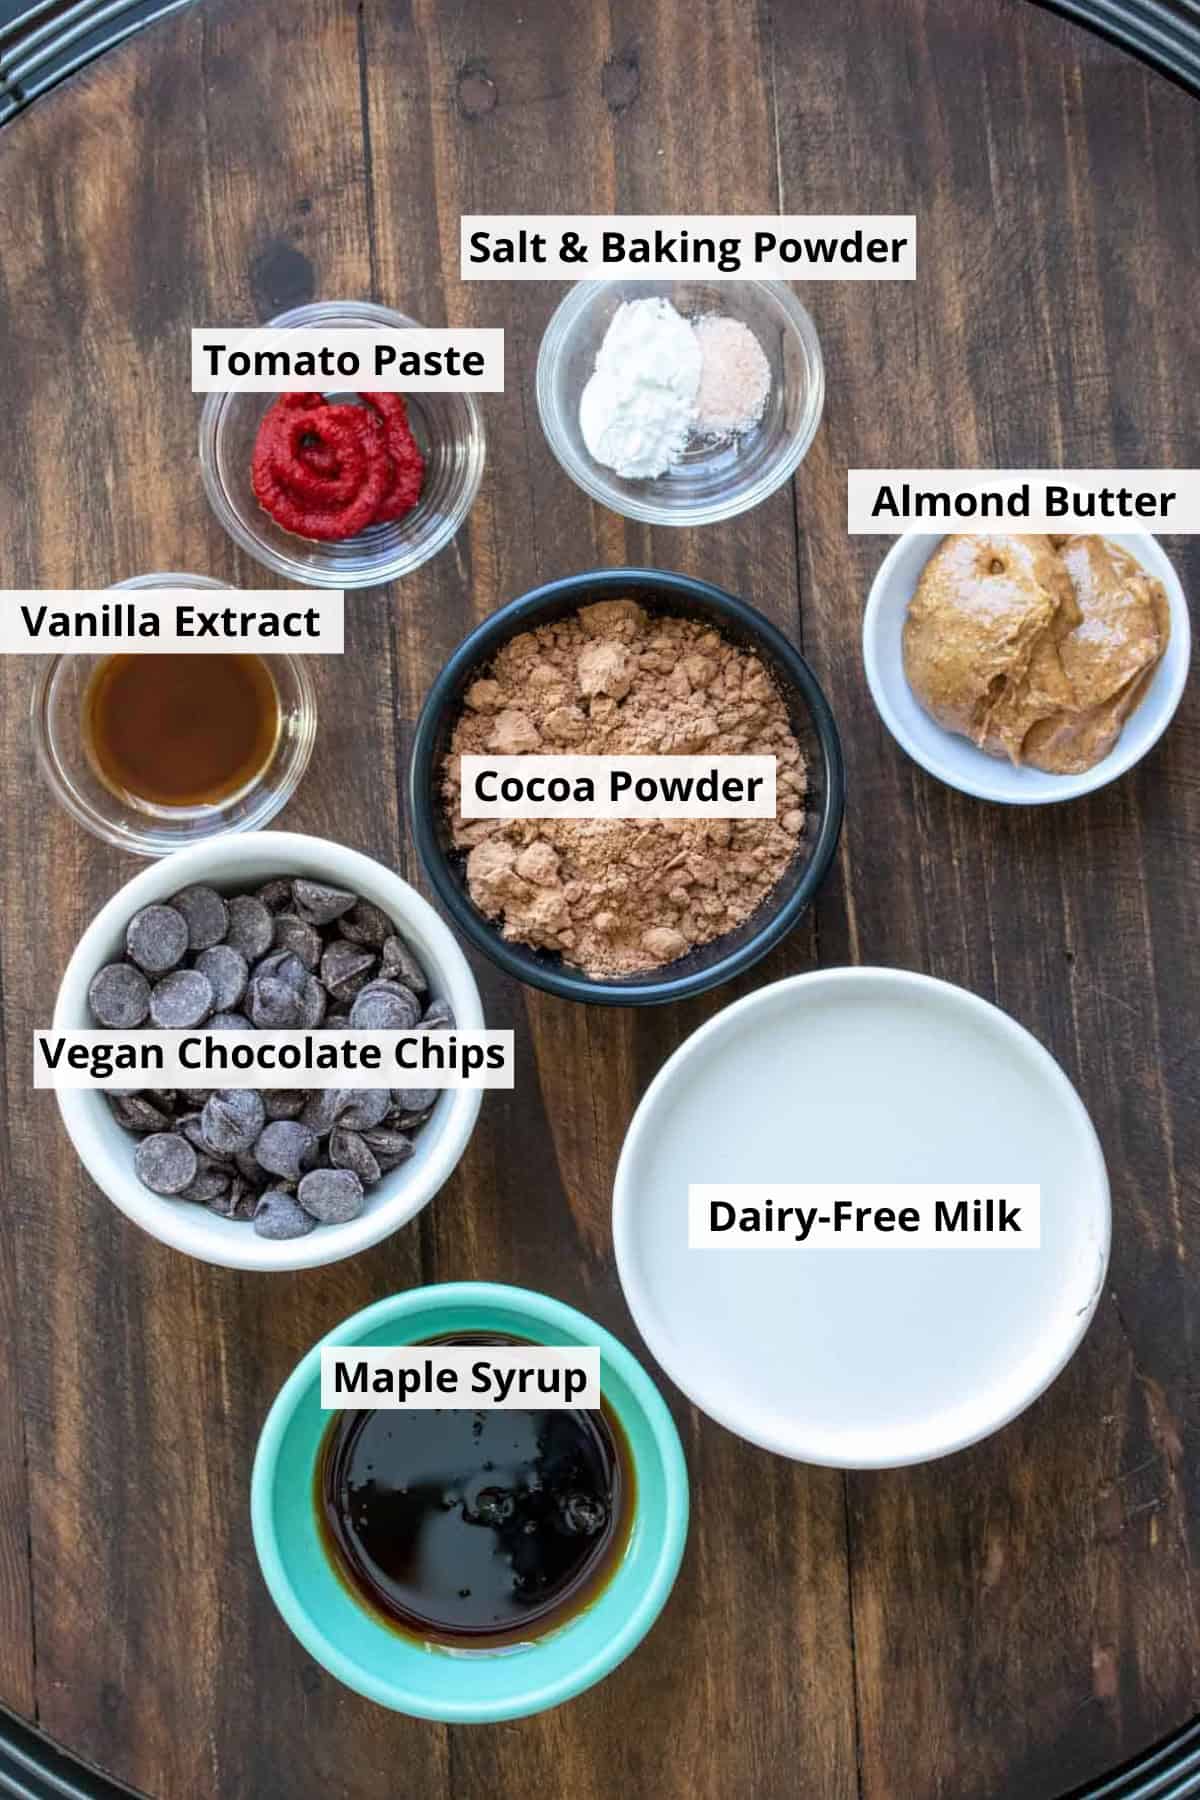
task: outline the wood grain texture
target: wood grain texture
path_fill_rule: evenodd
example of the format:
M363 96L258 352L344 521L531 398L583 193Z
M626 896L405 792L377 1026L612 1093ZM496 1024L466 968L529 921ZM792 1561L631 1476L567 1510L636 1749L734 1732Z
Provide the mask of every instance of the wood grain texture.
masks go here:
M35 1652L30 1564L30 1514L26 1459L26 1430L22 1394L23 1383L20 1290L15 1238L6 1208L0 1223L0 1701L27 1718L36 1715ZM5 992L3 969L0 964L0 1078L5 1092L21 1078L17 1018ZM18 1176L10 1132L0 1130L0 1206L11 1206ZM25 719L5 704L0 712L0 758L7 769L16 734L25 732ZM19 854L13 806L0 811L0 866L9 867Z
M775 21L784 204L834 212L866 204L919 214L919 281L910 288L828 287L812 299L830 371L825 426L796 486L806 648L825 679L846 740L851 801L843 843L846 899L827 891L816 908L824 957L919 967L993 998L1036 1033L1077 1083L1101 1131L1114 1193L1114 1252L1109 1290L1077 1361L1036 1407L992 1442L923 1472L847 1479L856 1674L865 1794L1049 1795L1097 1773L1194 1711L1200 1672L1193 1582L1198 1526L1188 1446L1197 1426L1194 1179L1196 965L1185 949L1195 925L1192 867L1200 835L1195 696L1186 701L1173 732L1129 780L1064 809L987 809L925 777L886 737L865 689L846 596L864 596L882 549L843 534L847 466L1132 466L1191 461L1193 399L1174 376L1189 354L1190 326L1182 297L1198 276L1195 112L1190 101L1059 21L1023 7L957 9L853 0L837 34L812 33L791 9ZM1190 589L1200 576L1195 539L1170 545Z
M82 1176L48 1096L29 1092L29 1042L85 920L134 868L52 811L39 786L25 719L33 666L1 664L0 759L6 794L0 947L8 1123L0 1268L0 1504L0 1698L155 1800L270 1794L272 1800L514 1800L528 1792L763 1800L1045 1800L1139 1749L1200 1709L1195 1601L1198 1074L1200 715L1191 696L1160 750L1120 786L1052 815L989 810L938 787L902 758L874 715L861 673L857 628L878 549L844 535L847 465L1193 462L1194 402L1188 381L1200 223L1194 103L1114 50L1015 0L843 0L837 8L674 0L408 0L203 0L39 102L0 138L0 326L14 454L0 460L0 584L104 584L138 571L182 567L261 584L210 517L199 486L186 333L198 321L250 324L312 296L371 295L426 321L505 325L509 390L486 404L490 459L479 501L454 547L400 586L351 601L346 657L320 664L319 750L285 824L350 842L416 877L403 796L410 731L428 682L472 623L524 588L591 565L648 563L700 573L753 600L804 645L844 728L851 795L838 869L805 927L740 985L682 1007L635 1014L573 1007L519 989L476 961L489 1022L517 1029L518 1088L491 1096L457 1177L414 1227L348 1265L265 1281L186 1263L128 1226ZM993 1442L920 1472L850 1477L797 1467L746 1447L670 1393L693 1474L693 1530L679 1585L653 1638L606 1683L555 1714L493 1729L447 1729L395 1718L342 1691L292 1641L266 1598L249 1543L247 1477L261 1418L298 1354L352 1309L417 1281L485 1277L547 1288L639 1345L614 1275L609 1224L611 1171L636 1100L671 1048L740 991L818 962L876 961L942 974L999 1001L1055 1051L1097 1118L1113 1181L1116 1228L1111 1288L1080 1355L1043 1401ZM773 211L916 211L918 283L810 288L830 378L826 421L796 484L747 517L700 533L650 531L594 508L557 468L537 424L532 372L559 286L460 282L457 222L462 211ZM1171 545L1194 589L1200 553Z

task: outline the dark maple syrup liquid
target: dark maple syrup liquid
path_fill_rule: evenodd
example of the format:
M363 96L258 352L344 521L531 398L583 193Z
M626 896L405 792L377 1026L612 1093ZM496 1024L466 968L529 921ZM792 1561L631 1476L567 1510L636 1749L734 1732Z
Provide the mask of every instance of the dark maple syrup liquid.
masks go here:
M631 1455L616 1417L606 1407L598 1410L385 1410L334 1413L318 1456L314 1496L325 1550L350 1590L388 1625L422 1641L481 1647L519 1641L553 1628L584 1608L609 1578L624 1552L632 1522L634 1489ZM521 1342L509 1337L460 1334L437 1342L486 1346Z
M275 681L265 660L255 654L115 654L100 661L89 679L83 702L84 747L100 780L119 795L157 807L189 807L221 803L243 790L260 774L274 752L281 726L281 708Z

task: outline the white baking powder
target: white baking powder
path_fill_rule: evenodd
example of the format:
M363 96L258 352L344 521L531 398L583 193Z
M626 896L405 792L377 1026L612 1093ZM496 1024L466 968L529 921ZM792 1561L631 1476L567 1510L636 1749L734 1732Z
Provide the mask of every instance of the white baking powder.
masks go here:
M624 478L643 479L661 475L682 456L695 418L702 357L695 331L668 301L658 296L623 303L614 316L598 352L594 371L581 394L579 416L581 433L591 457Z

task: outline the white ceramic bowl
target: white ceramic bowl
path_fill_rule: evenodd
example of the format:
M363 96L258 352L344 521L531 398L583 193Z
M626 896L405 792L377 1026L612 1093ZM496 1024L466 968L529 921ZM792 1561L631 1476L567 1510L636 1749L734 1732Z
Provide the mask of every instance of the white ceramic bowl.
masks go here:
M1062 1370L1087 1328L1102 1290L1110 1245L1110 1200L1103 1155L1084 1106L1057 1062L1021 1025L980 997L923 975L887 969L841 967L779 981L731 1005L688 1038L653 1080L629 1128L616 1175L612 1222L619 1277L635 1323L662 1368L701 1410L747 1440L794 1459L841 1468L892 1467L929 1460L978 1441L1020 1413ZM893 1247L691 1249L688 1245L689 1184L976 1184L983 1194L1024 1182L1041 1187L1040 1248L920 1247L897 1238Z
M1068 800L1096 790L1123 775L1148 753L1167 727L1180 701L1190 664L1191 636L1187 598L1173 566L1154 536L1147 533L1105 533L1163 583L1171 611L1171 639L1141 703L1126 724L1111 752L1090 770L1077 775L1055 775L988 756L961 736L946 731L925 712L910 689L903 667L902 633L905 616L924 566L943 537L937 534L909 533L898 538L887 553L871 587L863 622L863 654L868 684L877 709L893 737L923 769L949 785L981 799L1010 804L1043 804Z
M58 1089L57 1096L64 1124L91 1178L120 1210L158 1239L201 1260L233 1268L275 1270L317 1266L340 1260L378 1242L412 1219L441 1189L459 1162L476 1122L483 1090L465 1087L444 1092L416 1140L413 1156L370 1190L365 1211L349 1224L321 1225L301 1239L278 1242L261 1238L249 1223L225 1219L196 1204L158 1196L143 1186L132 1169L136 1138L116 1124L101 1090ZM396 874L368 856L316 837L274 831L230 835L182 850L136 874L99 912L84 933L63 975L52 1022L55 1030L95 1028L86 1003L89 984L99 967L123 954L125 929L132 915L150 902L164 901L191 883L204 882L224 891L250 890L275 875L301 875L343 886L375 903L394 921L423 964L433 996L447 999L461 1029L483 1029L482 1007L476 983L456 940L429 904Z

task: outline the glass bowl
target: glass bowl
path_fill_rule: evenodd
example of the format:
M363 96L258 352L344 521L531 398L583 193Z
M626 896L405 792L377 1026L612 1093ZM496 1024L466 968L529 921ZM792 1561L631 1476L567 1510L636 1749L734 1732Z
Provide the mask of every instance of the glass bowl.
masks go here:
M310 758L316 734L317 712L315 689L304 659L281 653L262 656L274 679L279 703L280 728L271 757L249 784L216 804L178 807L156 805L118 794L99 778L86 751L83 727L83 706L90 676L106 655L64 654L45 659L31 701L31 719L38 762L53 795L70 815L96 836L132 854L152 859L219 834L260 829L279 813L301 780ZM138 577L116 584L116 589L165 588L222 590L227 584L194 574L170 572Z
M410 811L418 854L436 894L459 933L511 977L556 996L590 1005L645 1006L685 999L718 986L749 969L793 929L810 906L832 863L844 810L845 778L839 735L829 704L807 663L784 636L756 608L710 584L678 573L632 568L593 571L552 582L501 607L466 637L432 684L416 727L410 765ZM595 601L632 598L649 612L700 620L759 657L772 676L807 764L806 825L791 861L770 893L741 925L690 950L674 962L634 975L602 979L565 962L559 953L504 939L499 924L476 906L467 883L465 855L454 845L442 798L443 768L468 686L485 671L504 644L519 634L552 623Z
M320 587L353 588L381 584L406 575L444 548L457 533L477 495L485 463L485 436L477 398L467 393L425 393L406 396L412 430L426 461L425 485L416 507L403 519L369 527L351 539L334 542L311 541L283 530L259 505L250 483L251 458L261 418L278 397L272 393L208 393L201 412L199 443L202 479L213 512L234 541L265 566L296 583ZM268 321L271 327L385 328L416 329L417 322L391 309L363 301L334 301L303 305Z
M542 426L552 451L569 475L590 496L623 515L653 524L691 526L728 519L757 505L792 475L810 446L822 414L824 395L823 361L813 320L787 283L753 281L720 282L612 280L577 284L556 309L542 338L535 386ZM649 297L666 297L686 319L716 313L738 318L754 332L770 364L772 385L760 424L736 439L691 441L682 461L656 479L626 480L594 460L585 447L579 423L579 400L610 322L622 302Z

